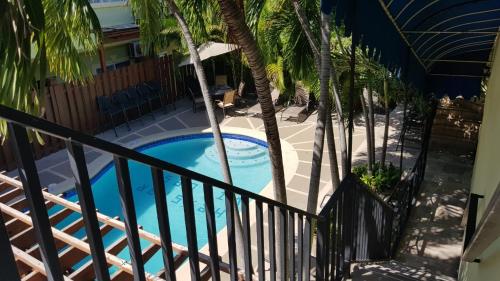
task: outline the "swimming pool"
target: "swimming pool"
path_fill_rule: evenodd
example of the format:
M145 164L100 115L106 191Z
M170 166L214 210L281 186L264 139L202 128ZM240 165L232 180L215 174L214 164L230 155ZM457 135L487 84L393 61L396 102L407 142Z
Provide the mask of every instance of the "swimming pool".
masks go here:
M195 134L170 138L142 146L136 149L141 152L217 179L223 179L219 163L217 151L211 134ZM256 193L260 192L271 180L270 166L266 143L260 140L240 135L230 134L223 134L224 139L234 185ZM138 223L147 231L155 234L159 234L150 167L129 160L129 167ZM122 217L121 209L114 165L109 164L92 179L92 186L96 207L102 213L112 217L117 216ZM187 246L181 188L179 177L170 173L164 173L168 209L173 242ZM200 249L207 244L207 240L203 192L201 183L193 181L193 194L198 245ZM221 230L226 225L225 216L224 193L217 187L214 191L214 201L217 231ZM145 266L146 272L155 273L164 267L160 250L148 261ZM104 236L105 246L110 244L120 237L124 232L113 231ZM126 248L118 256L126 260L131 260ZM78 197L74 194L69 194L68 199L76 201ZM143 251L148 246L150 242L141 241ZM69 222L64 222L58 227L62 227Z

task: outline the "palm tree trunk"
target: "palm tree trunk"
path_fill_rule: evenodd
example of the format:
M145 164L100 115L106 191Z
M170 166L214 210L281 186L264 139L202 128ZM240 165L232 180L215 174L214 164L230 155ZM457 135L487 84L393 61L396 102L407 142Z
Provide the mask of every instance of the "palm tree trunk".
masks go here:
M371 141L372 143L371 132L371 127L369 119L369 114L366 103L364 95L364 91L370 91L365 88L363 92L361 94L360 98L363 112L365 121L366 134L367 152L368 159L367 168L367 172L369 176L373 175L373 171L372 146Z
M186 41L200 85L209 121L211 127L219 157L225 182L232 185L232 180L225 147L220 129L214 110L211 98L209 94L208 86L205 73L196 47L192 38L191 33L184 18L173 0L166 0L169 9L173 14L181 28L182 33ZM236 243L238 248L242 249L244 244L243 235L243 229L237 205L235 203L233 209L235 220L235 229ZM244 259L243 252L239 250L238 261L242 263ZM236 202L235 197L234 198L234 202Z
M250 30L246 24L242 15L234 0L219 0L223 17L231 33L235 38L246 56L254 79L258 100L261 106L262 112L262 117L266 133L272 169L274 188L274 195L276 200L286 204L286 192L282 156L278 127L275 115L275 110L271 98L269 84L263 58Z
M370 140L371 147L371 151L370 149L371 154L371 158L372 164L373 166L375 163L375 122L374 118L373 99L373 88L369 83L368 90L368 100L367 104L368 112L368 117L370 128L370 135L371 141Z
M330 169L332 185L332 193L339 187L340 183L340 178L336 153L335 141L334 137L332 120L331 115L330 106L328 109L326 121L326 132L328 152L330 161Z
M337 77L335 67L332 62L330 69L330 78L332 82L336 108L339 127L339 133L341 156L341 163L343 171L343 176L347 175L347 146L345 130L345 125L343 116ZM317 47L316 41L308 23L307 17L298 0L291 0L296 14L313 53L316 66L319 74L320 72L320 52ZM335 167L331 166L331 173L333 174L335 168L338 175L338 165ZM338 162L330 156L330 164ZM327 143L329 151L333 149L330 143ZM336 159L336 154L334 154L334 155Z
M387 151L388 133L390 117L389 112L389 99L388 101L389 84L386 76L384 79L384 97L385 117L384 132L382 148L381 163L381 167L385 167L386 155Z
M285 204L287 203L285 180L280 139L278 127L276 119L274 106L272 101L268 79L263 57L260 52L259 48L249 28L246 23L243 15L234 0L219 0L222 15L231 35L236 39L246 57L253 76L256 90L262 113L262 118L266 134L273 176L274 194L275 200ZM285 260L285 268L279 268L278 272L278 276L284 280L287 276L281 276L280 272L287 272L287 255L281 257L281 251L279 251L278 260L277 264L281 266L281 261ZM287 230L276 227L276 237L280 237L282 232ZM278 250L281 246L279 240L276 240Z
M330 61L330 50L329 41L330 35L329 24L330 16L323 13L321 13L321 56L320 79L320 96L315 134L312 163L310 181L307 208L307 212L316 213L319 191L319 185L323 152L327 114L329 111L329 95Z
M209 121L219 155L219 159L221 163L224 180L227 183L232 185L232 180L226 152L220 129L214 110L212 101L209 92L205 73L197 50L186 22L173 0L167 0L167 2L169 9L177 20L187 44L201 89Z

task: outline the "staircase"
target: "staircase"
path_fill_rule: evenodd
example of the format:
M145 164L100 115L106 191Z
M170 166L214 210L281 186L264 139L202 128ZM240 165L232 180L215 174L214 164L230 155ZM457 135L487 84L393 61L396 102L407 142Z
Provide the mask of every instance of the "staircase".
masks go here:
M416 197L414 206L411 211L399 248L393 260L380 262L359 263L351 265L351 280L363 280L367 281L376 280L442 280L447 281L456 280L458 267L462 252L463 228L461 224L467 200L472 172L472 159L464 155L460 155L451 151L436 150L436 146L432 145L428 155L426 173L424 179Z

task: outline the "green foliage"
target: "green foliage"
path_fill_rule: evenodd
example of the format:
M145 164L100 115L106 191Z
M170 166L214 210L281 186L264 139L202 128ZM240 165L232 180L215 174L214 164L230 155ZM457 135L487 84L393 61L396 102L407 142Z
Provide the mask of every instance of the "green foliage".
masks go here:
M400 171L391 163L387 166L383 166L378 162L374 164L373 175L368 175L367 166L366 164L357 166L353 168L353 173L358 176L361 180L373 190L380 193L384 193L389 191L399 182L400 178Z
M41 115L43 106L46 73L49 72L56 75L62 79L71 82L80 81L92 77L92 73L87 66L81 53L94 54L101 43L102 36L99 21L91 6L87 0L32 0L28 1L14 0L0 0L0 103L7 106L36 115ZM5 138L7 132L5 123L0 121L0 138Z
M423 95L419 93L416 93L410 96L409 105L410 109L411 107L411 112L416 114L419 117L423 118L428 115L431 109L429 102Z
M304 85L314 92L318 79L313 57L313 54L299 20L289 0L281 0L277 1L265 1L260 12L252 11L252 14L259 14L258 19L251 19L257 22L257 40L269 68L276 70L276 65L281 65L282 72L279 76L284 78L282 92L294 92L296 81L302 81ZM318 3L311 1L302 1L302 6L311 24L311 28L315 34L319 34L319 12Z

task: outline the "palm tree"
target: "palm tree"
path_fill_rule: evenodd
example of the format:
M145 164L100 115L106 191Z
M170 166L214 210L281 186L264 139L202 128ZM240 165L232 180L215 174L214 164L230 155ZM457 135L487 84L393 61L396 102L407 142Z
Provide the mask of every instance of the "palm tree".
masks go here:
M85 59L80 53L95 54L102 41L102 35L99 21L88 1L74 0L57 1L53 0L33 0L29 1L13 0L0 0L0 32L2 36L0 43L0 103L36 115L43 115L44 91L47 71L66 81L73 82L83 81L92 77L92 73L86 64ZM3 120L0 124L0 135L5 139L7 128ZM39 137L40 142L44 141Z
M321 47L320 70L320 97L319 106L317 111L318 113L313 151L313 155L311 172L308 198L307 211L312 213L316 213L319 189L319 183L321 171L322 158L325 134L326 118L331 119L332 118L327 116L329 105L329 96L330 60L330 33L329 24L330 16L323 13L321 13Z
M388 133L390 117L389 112L389 83L387 75L387 73L385 73L383 83L384 106L385 112L385 117L384 132L382 148L381 157L381 164L380 162L381 168L385 166L387 147L388 137Z
M272 170L274 189L274 197L278 202L286 203L286 192L282 156L281 147L278 128L276 120L274 107L271 98L268 78L264 61L257 44L250 30L245 21L245 17L241 13L241 11L234 0L219 0L222 15L230 33L241 47L246 57L253 76L259 103L262 109L262 117L266 133Z
M338 83L336 68L333 61L330 68L330 78L332 82L334 98L337 115L339 130L339 135L341 155L341 160L343 171L343 176L347 175L349 171L346 171L347 165L347 145L345 131L345 126L340 95L340 89ZM306 36L311 49L314 55L316 67L319 74L320 68L320 55L315 38L310 27L309 21L305 12L298 0L291 0L296 14L300 22L302 28ZM327 135L328 149L330 150L334 149L334 143L331 139L333 134L327 126ZM330 164L335 163L335 167L331 166L332 179L334 179L335 170L338 170L338 165L336 165L336 153L335 155L335 159L330 158ZM333 189L336 189L335 184ZM335 180L337 181L338 175Z
M266 133L272 170L274 189L274 199L280 202L286 204L287 200L280 139L277 123L275 115L275 110L271 99L269 83L263 57L250 29L246 23L245 18L237 4L232 0L219 0L222 15L230 33L241 47L251 70L255 85L258 99L262 110L262 117ZM280 268L283 260L286 267L278 270L278 278L284 280L287 276L280 276L282 272L287 272L287 255L282 256L280 250L277 258ZM276 230L276 234L279 238L281 233L286 230L278 228ZM277 244L278 249L281 243L278 239Z
M365 94L364 93L370 91L365 88L361 93L360 95L360 99L365 122L366 135L367 153L367 172L369 176L373 175L373 164L374 162L372 150L373 146L372 145L372 130L367 103L365 99Z
M211 98L209 92L206 77L198 51L194 42L192 34L184 17L176 4L173 0L165 0L165 3L180 27L180 31L186 43L199 82L214 140L218 153L222 171L225 182L231 185L233 184L226 152L221 132L214 110ZM162 0L156 1L149 1L145 2L135 0L131 2L135 13L139 14L141 19L141 33L142 39L146 46L153 48L158 47L155 35L146 32L154 32L160 28L160 22L156 19L160 18ZM235 221L235 229L236 243L239 249L244 246L243 229L237 205L235 204L233 210L230 210L234 213ZM242 263L244 259L242 251L238 256L238 260ZM199 7L194 7L195 13L199 13L203 10ZM202 23L201 33L206 32L205 27ZM143 30L142 27L143 22L147 28ZM199 20L202 16L194 17ZM158 26L151 26L153 22ZM194 0L191 5L196 4Z

